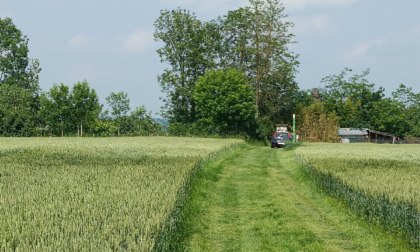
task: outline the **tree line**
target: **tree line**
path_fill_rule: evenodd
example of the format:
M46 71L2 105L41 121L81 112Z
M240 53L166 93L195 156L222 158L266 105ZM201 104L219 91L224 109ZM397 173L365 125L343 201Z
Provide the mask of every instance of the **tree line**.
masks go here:
M295 77L299 63L295 54L289 50L289 46L294 43L293 36L288 30L293 24L286 21L283 6L278 0L249 0L249 6L230 11L225 16L209 21L200 21L190 11L181 9L161 11L160 16L155 22L155 40L164 43L157 51L162 61L169 65L158 78L160 85L165 96L163 110L170 123L169 131L177 132L181 129L202 134L216 134L220 135L241 134L253 137L262 137L272 131L275 123L290 120L299 90ZM226 101L226 103L217 105L204 107L199 104L207 104L201 99L210 97L200 95L201 90L196 88L209 85L217 87L212 97L217 100ZM222 91L227 75L240 80L242 86L250 87L235 89L236 98ZM236 106L234 111L228 109L233 107L229 102L234 103L241 102L242 106ZM253 107L246 100L236 99L240 97L248 97L252 99ZM212 83L219 80L219 84Z
M375 84L368 81L367 77L369 73L369 68L360 74L354 74L349 76L353 70L346 68L337 75L330 75L322 79L323 87L305 91L303 102L298 104L297 111L299 113L298 122L300 133L307 139L314 138L320 141L338 141L336 133L339 128L366 128L387 133L394 134L400 137L409 137L420 138L420 93L413 92L413 89L402 84L392 93L391 97L386 97L384 88L380 87L376 89ZM314 132L314 128L319 130ZM331 128L336 129L331 132ZM330 135L325 133L330 131Z
M263 140L273 133L275 124L282 123L292 124L292 114L296 114L298 134L304 139L313 139L317 141L337 141L336 132L339 127L366 128L404 136L420 137L420 94L402 84L387 98L382 87L378 88L367 79L369 69L359 74L353 74L351 69L346 68L338 74L326 76L321 82L321 87L305 90L300 90L295 78L299 64L298 56L289 49L294 42L294 35L288 31L294 25L287 21L283 4L277 0L250 0L248 6L229 11L224 16L208 21L199 20L193 13L184 9L162 10L155 22L155 40L163 44L157 51L162 62L168 66L157 79L163 92L161 116L168 121L168 125L160 123L153 119L150 112L143 106L130 110L128 94L124 92L112 93L105 99L110 109L103 111L104 105L100 103L95 90L89 87L88 81L77 82L71 88L63 84L55 84L47 93L40 90L38 76L41 70L39 62L28 58L28 38L21 33L9 18L0 20L0 136L25 136L48 135L60 136L79 135L114 136L157 135L161 134L174 135L218 136L239 135Z
M287 21L283 4L277 0L249 0L249 6L230 11L222 17L208 21L199 21L191 11L181 9L161 11L160 16L155 22L155 39L164 45L157 51L162 61L169 65L158 78L162 90L165 95L163 111L170 122L169 131L175 134L201 134L220 135L239 134L264 139L274 131L274 125L278 123L292 124L292 115L297 114L298 132L304 138L316 141L337 141L337 131L340 127L357 128L367 128L399 135L420 137L420 94L402 84L390 97L385 97L385 90L368 81L369 68L360 74L351 75L352 69L346 68L337 75L326 76L321 82L323 87L306 90L300 90L295 78L299 64L298 56L289 50L290 45L295 43L293 34L288 31L294 25Z
M163 126L152 118L151 112L146 110L145 106L140 106L128 113L130 111L128 94L122 91L117 93L112 92L106 99L110 109L103 110L104 105L99 103L99 98L95 90L85 81L75 83L72 88L63 84L54 84L49 91L43 92L39 86L39 74L41 70L39 62L35 60L30 60L28 56L28 38L15 26L10 18L0 19L0 136L81 136L85 135L96 136L115 136L123 135L127 136L152 135L162 134Z

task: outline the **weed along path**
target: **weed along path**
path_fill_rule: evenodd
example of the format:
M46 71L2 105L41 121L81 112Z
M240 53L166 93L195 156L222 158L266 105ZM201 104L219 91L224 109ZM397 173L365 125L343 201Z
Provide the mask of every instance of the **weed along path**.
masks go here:
M405 242L354 216L336 200L323 194L305 174L294 160L294 151L247 145L229 152L223 153L213 162L206 164L195 180L190 200L185 209L186 215L180 232L181 238L175 250L192 251L411 251Z

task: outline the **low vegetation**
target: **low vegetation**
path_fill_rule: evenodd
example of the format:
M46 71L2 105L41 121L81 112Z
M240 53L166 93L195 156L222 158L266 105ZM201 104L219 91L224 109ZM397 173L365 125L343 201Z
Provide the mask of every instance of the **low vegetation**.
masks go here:
M315 177L322 188L343 200L350 206L351 210L373 222L382 224L391 230L407 237L415 247L420 247L420 190L420 150L417 145L391 145L357 144L344 145L315 143L317 144L308 144L296 150L297 157L307 164L308 171Z
M350 215L346 207L335 199L325 194L295 160L294 150L272 149L267 147L247 145L222 154L216 158L214 162L206 163L196 176L197 180L193 182L191 196L183 211L184 219L178 226L177 236L171 243L171 251L323 251L411 251L406 241L386 232L376 225L372 225L354 215Z
M173 208L184 194L192 174L203 159L213 153L233 144L240 144L241 140L202 139L153 137L149 138L37 138L28 139L2 138L0 145L0 251L118 251L122 250L139 251L152 251L164 225L172 222L167 218L173 215Z

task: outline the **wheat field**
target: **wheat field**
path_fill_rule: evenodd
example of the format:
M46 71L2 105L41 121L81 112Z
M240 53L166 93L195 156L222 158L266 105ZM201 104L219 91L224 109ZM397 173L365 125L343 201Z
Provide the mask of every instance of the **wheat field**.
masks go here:
M375 223L382 224L391 231L406 236L414 247L420 248L420 145L396 145L386 144L382 145L365 143L345 144L309 143L295 150L297 159L305 164L307 170L317 181L319 185L329 193L341 199L348 204L351 210Z
M211 154L233 145L242 143L242 140L226 139L171 138L163 137L144 137L140 138L0 138L0 251L151 251L168 220L177 201L183 194L194 171L204 159L208 158Z

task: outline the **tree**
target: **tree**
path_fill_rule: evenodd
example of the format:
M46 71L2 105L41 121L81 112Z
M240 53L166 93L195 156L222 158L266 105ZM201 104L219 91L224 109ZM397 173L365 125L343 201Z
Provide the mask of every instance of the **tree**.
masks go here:
M301 115L301 122L297 125L301 125L297 128L299 136L304 140L312 142L338 142L338 131L340 127L339 125L338 118L335 112L327 114L325 110L323 102L319 101L315 101L314 103L309 106L304 108Z
M31 91L13 84L4 84L0 86L0 134L4 136L32 136L34 133L37 110L37 106L34 106L34 97Z
M0 134L8 136L30 136L34 133L36 124L38 119L36 116L40 105L39 96L39 74L41 70L38 60L30 60L28 57L28 38L15 26L10 18L0 19L0 113L1 120L0 130Z
M255 117L264 117L270 121L273 126L275 122L290 120L292 113L296 106L293 97L297 92L298 88L297 84L294 80L298 64L297 57L293 53L288 50L288 46L293 43L293 35L287 31L293 24L284 20L287 17L284 13L284 6L277 0L250 0L250 7L241 8L237 10L228 12L223 21L222 30L225 39L224 44L227 49L227 55L226 59L231 59L226 65L240 69L248 76L249 82L252 87L255 94L255 104L258 108L258 112Z
M375 84L368 81L366 77L369 73L369 69L362 72L362 74L356 74L345 80L346 75L352 72L352 70L346 67L339 75L330 75L322 79L321 83L324 83L325 86L319 90L320 99L324 102L327 113L335 111L338 115L341 127L366 128L370 128L375 123L372 119L373 109L376 104L381 101L384 95L384 90L381 86L378 90L375 90Z
M158 77L158 80L162 89L166 96L163 100L165 104L163 109L166 109L165 115L172 122L191 123L195 121L195 103L193 97L196 82L199 76L203 75L209 67L213 65L214 60L209 56L213 55L212 51L212 47L209 43L210 34L205 31L214 30L214 27L205 25L192 14L186 10L177 9L172 11L162 10L159 18L155 21L154 25L156 29L154 35L156 41L161 41L164 43L163 47L157 50L162 62L168 62L169 68L165 69L163 74Z
M298 63L296 55L289 51L288 47L293 41L293 35L287 31L293 24L285 21L284 6L277 0L250 0L250 6L229 12L226 16L207 22L202 22L196 19L194 15L185 10L162 11L160 16L155 23L155 40L164 42L164 46L157 51L161 58L161 61L169 63L170 67L158 78L163 91L166 95L164 101L170 123L191 124L196 121L196 106L195 101L192 97L199 76L203 76L209 69L222 69L235 68L246 74L248 83L253 90L255 98L254 104L258 109L255 116L273 127L275 122L287 122L296 108L295 96L298 92L298 86L294 80Z
M29 89L36 92L38 88L38 75L41 70L39 66L39 62L36 60L31 61L28 57L29 50L28 47L28 43L29 39L15 26L10 18L0 19L0 85L7 84L11 85L13 84L25 89Z
M68 129L70 121L71 110L71 106L69 98L69 87L62 83L59 85L55 84L50 88L49 92L45 93L41 100L41 106L40 110L41 118L43 118L45 125L51 127L54 133L58 133L62 136L64 136L64 131Z
M380 131L395 134L401 136L406 135L410 130L410 123L405 112L404 104L394 99L386 98L374 104L372 114L372 120L371 124L374 129Z
M130 122L130 131L131 135L140 136L142 136L157 135L161 133L161 128L160 124L153 119L150 111L147 111L146 107L143 105L135 108L131 113L129 118Z
M249 129L254 119L256 108L254 104L255 98L251 88L248 83L244 74L235 69L229 69L225 70L212 70L207 72L204 77L199 77L194 94L194 98L199 119L198 122L202 124L202 128L209 130L215 130L215 133L226 135L229 134L249 133Z
M407 87L403 84L400 84L399 88L394 92L392 94L393 99L400 103L403 110L403 114L405 115L405 119L408 124L409 129L405 133L404 135L412 136L416 137L420 137L420 93L415 94L411 88Z
M106 100L108 104L111 108L112 109L111 114L116 117L118 129L118 136L120 136L120 130L121 126L122 118L125 117L130 109L129 105L130 103L130 99L128 98L128 94L125 92L121 91L117 93L111 92L111 93L107 98L106 96Z
M69 96L69 99L71 107L71 116L73 120L77 127L78 136L83 136L83 125L89 126L89 123L94 123L98 117L102 109L102 105L99 103L99 99L97 95L95 90L90 88L88 83L85 79L85 81L76 83L73 88Z

